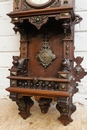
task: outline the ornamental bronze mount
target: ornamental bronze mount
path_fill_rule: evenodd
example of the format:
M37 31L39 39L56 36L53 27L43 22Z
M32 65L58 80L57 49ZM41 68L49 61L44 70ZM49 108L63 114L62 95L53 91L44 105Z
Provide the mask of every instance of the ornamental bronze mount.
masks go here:
M36 57L40 62L44 68L47 68L51 63L52 65L52 61L56 59L56 56L52 51L48 43L49 42L49 38L46 34L43 39L43 43L44 42L39 52Z
M36 2L36 0L13 0L13 11L7 15L11 18L11 22L14 24L14 28L15 33L20 32L20 56L13 56L13 66L9 70L11 75L7 77L10 79L10 86L6 90L10 92L10 98L17 103L19 109L19 113L24 119L28 118L31 114L30 113L30 109L34 104L34 99L38 102L42 113L47 113L49 109L51 102L55 101L56 105L56 109L60 112L60 117L57 119L62 122L63 125L67 125L73 121L71 117L72 113L76 110L76 106L73 103L73 96L78 90L77 85L81 80L87 73L81 65L82 60L84 59L79 56L75 58L74 55L74 28L75 24L81 23L82 18L78 15L74 13L74 6L75 0L44 0ZM73 64L76 63L76 66Z
M36 57L40 62L44 68L46 68L50 65L48 64L52 64L52 62L56 57L56 55L52 53L52 52L49 45L48 44L44 44L39 52Z

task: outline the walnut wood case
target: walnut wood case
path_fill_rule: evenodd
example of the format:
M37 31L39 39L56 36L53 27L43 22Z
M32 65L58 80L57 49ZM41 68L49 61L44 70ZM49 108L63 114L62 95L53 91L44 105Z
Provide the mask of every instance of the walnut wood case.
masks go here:
M19 110L19 114L25 119L30 116L30 109L33 105L35 100L37 100L42 113L47 113L50 106L50 104L53 100L55 101L57 110L60 112L60 117L58 118L65 126L71 122L72 122L71 115L76 109L75 105L73 103L73 95L78 91L77 86L77 82L80 82L80 79L84 77L86 73L80 64L83 59L79 56L75 58L74 55L74 25L80 22L83 19L79 15L75 15L74 10L74 0L48 0L48 2L40 4L32 4L30 0L13 0L13 11L7 15L11 18L11 22L14 24L14 28L15 33L20 32L20 56L13 56L13 66L9 70L11 75L7 77L10 79L10 86L6 90L10 92L10 98L18 104ZM74 62L76 62L76 66L74 66Z

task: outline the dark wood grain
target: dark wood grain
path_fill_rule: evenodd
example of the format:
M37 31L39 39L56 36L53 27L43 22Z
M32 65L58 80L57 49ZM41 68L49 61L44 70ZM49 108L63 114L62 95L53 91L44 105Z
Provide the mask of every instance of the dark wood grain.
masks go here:
M11 75L7 77L10 81L10 87L5 89L10 92L9 98L10 98L17 103L19 110L19 114L25 119L30 116L30 109L34 103L31 97L35 97L34 100L38 101L40 108L42 113L47 113L51 103L53 99L57 102L56 107L60 114L59 120L61 121L63 125L67 125L73 121L71 117L72 114L76 109L75 105L73 105L73 95L78 91L77 87L78 83L87 73L80 64L84 59L80 57L74 58L74 25L81 22L82 18L74 13L74 8L75 0L68 0L64 1L50 0L50 2L39 7L38 5L32 5L25 1L27 0L13 0L13 12L6 14L11 18L11 22L15 25L13 29L15 33L19 32L20 36L20 56L13 56L13 60L11 69L9 69ZM74 62L76 62L76 66L74 68Z

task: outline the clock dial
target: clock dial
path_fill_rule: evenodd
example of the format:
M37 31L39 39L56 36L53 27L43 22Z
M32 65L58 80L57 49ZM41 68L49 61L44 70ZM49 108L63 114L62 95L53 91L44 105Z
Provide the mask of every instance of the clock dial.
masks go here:
M31 7L36 8L43 8L48 6L54 2L56 0L26 0L26 1Z
M27 2L29 2L33 4L40 5L44 4L50 1L51 0L27 0Z

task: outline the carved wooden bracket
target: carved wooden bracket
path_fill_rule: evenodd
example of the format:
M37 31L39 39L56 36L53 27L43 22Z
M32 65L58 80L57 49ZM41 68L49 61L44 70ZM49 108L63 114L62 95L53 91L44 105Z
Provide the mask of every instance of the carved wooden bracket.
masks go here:
M63 58L62 61L61 65L62 67L62 71L69 71L71 68L70 60L65 58Z
M16 35L19 30L18 26L16 24L13 28L13 29L15 32Z
M81 82L80 81L87 73L86 71L85 73L85 71L82 67L81 65L80 65L83 60L84 59L80 57L76 57L74 60L76 63L76 65L73 69L73 75L75 79L75 81Z
M50 104L52 101L52 99L50 98L40 98L39 102L38 100L40 108L42 113L45 114L47 113L50 106Z
M19 116L20 114L22 118L25 119L31 115L30 110L30 109L34 104L33 100L29 97L23 97L19 99L16 101L16 102L19 108L18 108L20 112L19 111Z
M48 20L48 16L43 15L41 16L37 16L31 17L29 18L29 22L37 27L37 29L40 29L42 25L46 23Z
M28 70L27 64L28 66L28 60L30 59L25 58L21 58L20 60L18 56L13 56L13 63L12 61L13 65L11 69L11 70L15 70L19 72L19 75L24 74L26 74Z
M71 104L70 106L69 102L70 104L70 98L72 97L65 97L67 98L63 97L59 97L57 103L56 107L57 109L60 113L60 117L58 118L65 126L71 122L73 121L71 117L71 115L76 109L75 105Z

